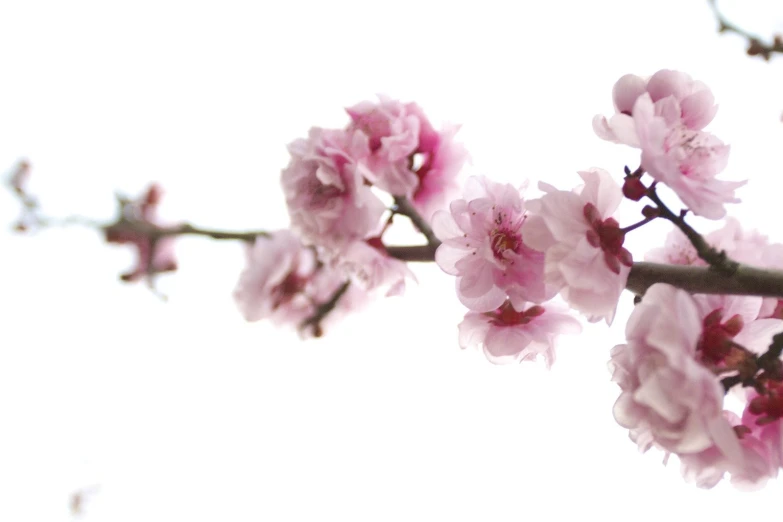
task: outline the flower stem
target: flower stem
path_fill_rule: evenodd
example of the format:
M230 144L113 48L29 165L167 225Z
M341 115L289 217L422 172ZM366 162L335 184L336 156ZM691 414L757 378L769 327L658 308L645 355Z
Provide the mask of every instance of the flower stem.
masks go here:
M684 217L684 213L678 215L671 211L663 202L657 194L656 189L656 181L649 188L646 196L656 204L659 212L659 216L671 222L683 232L696 250L699 257L709 264L713 268L718 271L727 276L732 276L738 269L740 265L728 257L725 251L719 251L708 244L702 235L685 222Z

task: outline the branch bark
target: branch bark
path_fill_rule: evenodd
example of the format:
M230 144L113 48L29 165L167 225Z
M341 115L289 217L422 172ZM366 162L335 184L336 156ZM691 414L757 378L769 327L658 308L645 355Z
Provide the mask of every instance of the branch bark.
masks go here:
M631 269L626 288L640 296L654 283L666 283L692 293L746 295L783 298L783 271L761 268L740 264L731 276L710 267L700 267L677 265L667 265L643 262L636 262Z
M171 227L161 227L142 221L133 221L123 219L110 225L102 226L104 230L110 228L117 230L122 230L124 226L130 230L144 234L151 238L159 239L164 237L184 235L194 235L203 236L218 240L236 240L248 242L252 242L258 237L268 237L270 234L266 231L248 231L244 232L216 230L197 227L186 223Z

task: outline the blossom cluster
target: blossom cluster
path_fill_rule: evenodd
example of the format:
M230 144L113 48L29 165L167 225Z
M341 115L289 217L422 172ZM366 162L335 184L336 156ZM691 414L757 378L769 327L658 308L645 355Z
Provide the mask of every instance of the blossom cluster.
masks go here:
M430 260L454 278L456 297L467 310L457 330L459 346L480 348L490 362L500 364L541 359L549 367L555 362L558 336L581 333L581 319L612 325L634 269L634 257L625 246L627 234L660 217L676 225L662 245L643 256L648 264L705 267L729 280L741 265L783 271L783 247L729 217L722 227L702 237L684 221L688 213L714 220L726 218L726 204L740 202L734 192L746 182L717 179L728 163L729 147L705 129L718 113L711 89L682 72L662 70L647 78L623 75L613 87L614 115L594 117L593 128L599 138L640 150L639 167L618 179L598 166L579 171L580 185L567 190L540 181L534 194L526 179L516 184L496 182L483 175L468 178L460 198L458 175L468 158L466 149L454 139L458 126L448 125L437 131L418 105L382 97L347 108L348 122L340 129L313 127L306 136L289 143L290 161L280 176L291 227L252 235L234 296L243 318L296 326L304 336L321 336L323 328L368 302L378 291L397 296L414 277L407 260ZM612 413L642 452L655 448L679 458L683 476L701 487L712 488L728 475L735 486L748 489L760 487L783 467L783 300L773 297L691 293L661 281L640 290L625 328L626 342L611 349L609 367L620 392ZM120 200L121 218L102 229L108 242L133 245L138 253L137 265L121 278L129 282L178 267L172 248L175 234L199 232L194 227L167 230L158 220L161 187L153 184L139 200ZM399 214L407 217L427 241L418 257L399 254L404 247L389 245L384 236ZM26 193L27 166L12 177L10 187L22 197L28 215L33 216L38 204ZM620 226L619 207L646 199L639 221ZM656 192L659 186L669 187L684 205L678 213L669 209ZM203 230L201 234L222 237L227 235ZM741 406L732 409L727 393Z
M247 267L240 277L234 296L245 318L250 321L269 317L279 324L302 324L324 312L329 311L329 321L362 303L377 289L385 289L387 295L402 294L407 280L415 279L406 263L389 255L383 237L396 213L406 213L401 207L405 203L424 216L428 216L444 205L458 186L458 175L467 159L466 149L454 139L458 126L449 125L437 132L418 105L381 97L379 102L363 102L346 109L350 122L341 129L311 128L307 138L297 139L288 146L291 159L280 178L291 222L290 230L282 230L258 238L248 252ZM320 325L314 324L316 334L320 334Z
M733 192L746 183L719 180L715 177L727 166L729 149L721 140L703 129L713 120L717 112L713 94L706 85L679 71L661 70L646 79L636 75L625 75L617 81L613 89L613 99L616 113L610 117L596 116L593 121L593 127L597 135L604 139L641 149L641 166L655 181L663 183L673 190L693 214L710 219L720 219L726 216L725 204L740 202Z
M779 396L783 375L767 372L754 376L758 357L766 351L776 333L783 331L782 303L778 299L749 296L689 294L666 284L656 284L648 290L629 318L626 328L627 342L612 349L610 368L622 391L613 411L618 423L629 429L630 436L643 452L655 447L679 456L683 475L701 487L712 488L728 473L733 484L745 489L759 488L768 479L776 476L783 463L783 440L780 435L780 424L783 411ZM723 227L704 236L706 241L732 258L751 265L782 269L781 244L771 244L766 237L755 231L744 231L737 219L729 218ZM706 266L694 247L679 229L673 229L662 247L652 249L645 255L645 260L668 264ZM740 417L724 405L725 386L722 379L749 376L754 385L732 394L745 406Z
M108 243L124 244L133 246L136 251L136 264L130 271L121 275L122 280L128 282L134 282L156 274L175 271L178 266L174 249L175 241L173 236L157 236L149 232L147 228L156 229L163 224L158 217L158 208L163 195L163 189L156 183L152 183L141 197L135 200L120 199L120 219L115 223L103 229L105 238Z
M703 129L717 114L710 89L681 72L663 70L648 79L626 74L614 87L615 116L596 116L593 127L600 138L641 149L639 169L626 169L622 188L605 169L593 168L578 173L584 183L569 192L539 182L542 195L527 200L527 183L517 187L480 178L469 179L464 196L433 216L433 229L442 243L434 258L442 269L455 277L457 298L470 310L459 328L460 346L481 346L490 361L498 363L542 357L548 366L555 360L554 339L561 333L579 333L580 326L567 307L584 315L588 321L604 320L611 325L634 260L624 245L626 234L663 215L677 225L662 248L650 250L645 259L656 263L707 266L706 257L684 232L686 212L712 219L726 217L725 203L739 202L733 192L745 182L729 182L715 179L727 164L729 147ZM626 342L611 350L610 370L621 391L614 408L615 417L643 452L655 447L679 457L684 478L710 489L728 474L732 483L742 488L759 488L782 467L783 365L778 358L771 362L764 359L776 333L783 332L783 300L750 296L691 294L668 284L655 284L641 297L626 326ZM727 258L759 267L783 269L782 245L771 244L760 233L743 231L737 220L729 218L724 227L703 237L710 248ZM615 214L623 198L637 202L646 197L654 204L642 208L643 219L622 229ZM672 189L686 207L679 215L669 210L655 193L658 183ZM723 401L728 390L744 405L744 411L734 412ZM552 300L556 293L568 306ZM643 181L646 174L654 180L648 185Z
M743 489L759 488L783 466L783 441L781 434L783 370L779 358L764 360L777 333L783 332L782 302L775 298L748 296L691 294L661 282L650 287L635 308L626 325L626 342L613 348L609 367L621 393L614 407L614 417L643 452L654 447L679 457L683 476L700 487L712 488L728 474L733 485ZM668 185L687 207L680 215L679 226L686 211L712 220L726 217L725 203L738 202L733 192L745 182L731 182L715 179L727 164L729 148L703 129L717 114L713 96L705 85L680 72L663 70L646 79L633 75L623 76L614 86L613 95L616 113L609 118L597 116L592 124L599 137L641 149L640 169L626 175L623 192L627 198L637 201L653 193L656 184ZM729 217L723 227L703 237L709 247L731 260L759 267L783 269L782 245L772 244L759 232L743 230L738 221ZM674 228L662 246L646 253L645 261L663 264L708 266L702 253L681 228ZM729 389L744 409L739 415L723 402ZM641 180L646 172L655 180L649 188Z

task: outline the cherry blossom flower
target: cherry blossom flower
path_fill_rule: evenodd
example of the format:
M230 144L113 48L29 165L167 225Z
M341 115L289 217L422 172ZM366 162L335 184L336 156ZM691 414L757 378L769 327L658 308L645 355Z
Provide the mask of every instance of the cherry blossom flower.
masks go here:
M550 302L543 305L532 305L521 307L523 311L517 311L510 301L506 301L503 305L493 312L468 312L459 327L459 340L461 348L482 346L486 357L493 363L500 364L521 361L534 360L541 355L549 369L556 359L555 349L555 338L561 334L577 334L581 332L581 326L578 320L571 316L565 306Z
M724 417L733 428L738 437L741 450L741 459L728 458L717 445L713 445L699 452L679 455L681 466L681 472L686 481L695 483L697 487L709 489L715 486L729 473L732 485L743 490L756 490L764 486L769 478L773 478L777 476L779 464L775 462L769 446L753 434L752 430L741 424L738 416L728 411L723 411Z
M384 245L377 238L372 241L354 241L347 246L334 261L336 267L345 272L366 291L371 291L380 287L388 288L386 296L403 295L407 278L416 281L415 276L406 263L391 257L386 253Z
M713 119L717 111L713 96L708 87L701 82L695 81L688 75L682 72L669 70L661 70L652 75L649 80L633 74L624 75L614 85L612 94L616 113L608 119L599 115L593 119L593 128L597 135L603 139L636 147L640 146L632 115L635 103L643 94L647 93L655 106L656 114L663 115L679 120L689 129L701 130ZM664 111L669 97L677 101L679 112Z
M620 188L607 172L600 168L578 173L586 183L573 191L562 191L544 183L539 183L539 187L546 193L542 198L527 202L530 214L522 228L522 233L530 246L545 253L545 273L546 281L560 291L561 296L575 309L587 315L591 322L603 318L611 324L621 292L625 287L632 262L631 254L623 247L624 233L612 216L623 197Z
M714 136L704 131L688 128L681 119L658 114L649 94L642 94L635 103L633 117L642 152L641 165L655 179L669 186L694 214L710 219L721 219L726 215L724 203L736 203L740 201L734 194L735 190L744 185L747 181L733 182L714 179L727 165L729 148ZM669 97L662 100L663 111L680 114L681 110L675 98Z
M654 248L647 252L644 257L645 261L654 263L693 266L706 266L707 263L701 259L690 241L679 228L674 227L667 235L663 246Z
M742 417L742 424L750 429L751 434L757 438L765 445L769 452L771 461L776 468L783 467L783 383L771 381L764 384L765 395L761 395L757 392L752 390L748 395L748 402Z
M107 243L126 244L134 246L137 254L135 266L128 272L121 275L121 279L126 282L134 282L151 275L173 271L177 270L173 236L153 238L146 227L157 227L161 225L157 215L157 209L163 194L162 189L158 184L152 184L141 198L135 201L126 201L122 203L121 211L123 215L118 222L104 229L104 235Z
M717 295L697 295L693 297L702 319L702 334L697 347L699 359L708 365L723 365L726 361L743 355L743 353L736 353L732 347L739 345L751 353L758 354L765 352L772 341L773 336L783 330L783 320L775 318L766 318L762 315L764 311L764 298L755 296Z
M523 187L518 189L508 184L495 183L484 177L473 177L468 180L464 199L452 201L449 212L440 210L433 215L433 231L442 242L436 252L435 259L442 270L457 277L456 283L459 300L468 308L477 312L490 312L496 310L509 298L518 309L523 309L527 301L540 303L552 297L553 293L544 283L543 265L544 257L542 253L529 247L521 230L527 215L522 197Z
M621 426L647 434L642 439L648 447L653 443L668 451L680 454L697 453L716 445L731 462L742 463L742 450L731 425L722 415L724 392L716 376L696 360L696 353L702 333L702 322L697 305L689 294L666 284L657 284L650 287L631 315L626 327L627 342L612 349L610 366L613 371L613 379L622 390L614 408L615 419Z
M454 125L448 125L437 135L437 139L422 143L418 152L423 156L422 165L415 171L419 179L419 184L412 197L412 203L425 219L429 220L435 211L445 209L448 203L459 190L458 175L469 158L468 152L462 144L453 140L460 127Z
M314 309L312 300L305 292L318 268L318 263L314 250L303 245L295 234L288 230L280 230L267 237L258 237L253 245L246 249L246 267L240 276L234 294L234 298L244 318L248 321L252 322L271 317L281 323L297 323L310 315Z
M380 103L364 101L346 110L353 121L349 129L357 129L367 135L370 151L367 161L370 173L370 181L381 189L398 196L411 196L420 181L411 168L411 158L418 148L422 121L417 114L412 114L404 103L379 95Z
M283 170L281 178L293 229L305 243L338 250L351 241L365 238L378 229L385 206L364 182L371 174L363 163L370 153L367 137L359 131L332 130L312 128L307 139L298 139L289 145L289 151L292 157L288 167Z
M279 325L299 326L302 322L315 314L318 307L332 299L346 281L346 274L320 262L317 258L315 250L302 244L299 238L291 230L279 230L266 237L258 237L253 245L246 249L246 267L241 274L234 292L234 299L243 317L250 322L269 318ZM334 323L347 312L357 309L367 301L366 291L352 285L340 298L335 307L324 319L325 323ZM312 332L301 330L301 334L306 336Z
M348 129L358 129L368 136L370 152L367 162L370 182L395 196L407 196L426 220L437 210L445 207L446 203L458 189L456 177L467 159L467 150L453 139L459 126L447 125L440 133L435 130L420 107L414 103L404 103L379 95L380 103L364 101L346 110L353 121Z

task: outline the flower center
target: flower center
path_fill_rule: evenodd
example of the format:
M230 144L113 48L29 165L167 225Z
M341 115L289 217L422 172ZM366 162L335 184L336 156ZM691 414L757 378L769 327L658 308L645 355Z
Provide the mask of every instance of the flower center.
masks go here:
M303 292L308 281L308 278L299 276L295 271L291 271L281 283L272 289L272 308L274 310L290 301L298 294Z
M697 345L697 349L701 354L702 360L707 363L719 364L723 362L731 353L734 346L733 338L741 331L744 325L742 317L738 314L734 315L728 321L721 323L723 309L716 309L705 317L703 321L703 331Z
M521 236L517 233L504 228L505 229L495 229L491 235L491 246L493 254L498 260L502 260L506 259L505 252L510 251L515 253L519 253L522 245L522 241Z
M506 301L503 305L494 312L488 313L492 318L493 325L502 326L509 326L524 325L530 323L534 318L543 314L546 310L541 306L535 305L522 312L516 311L511 304L510 301Z
M588 202L583 208L584 216L590 227L585 234L590 245L604 251L604 259L610 270L616 274L620 274L620 264L631 267L633 263L631 253L622 246L624 241L625 232L619 228L619 224L613 217L602 220L600 214L594 204Z
M681 174L699 179L713 177L706 174L703 166L712 162L721 144L711 135L707 133L693 130L681 125L671 130L664 143L664 149L667 154L675 153L679 160L679 169Z
M749 404L749 411L753 414L761 417L755 420L757 425L763 425L773 422L778 419L783 418L783 383L769 381L766 384L765 394L752 399Z
M320 208L324 207L331 200L341 195L342 191L334 185L326 185L316 181L310 185L310 203L313 207Z

